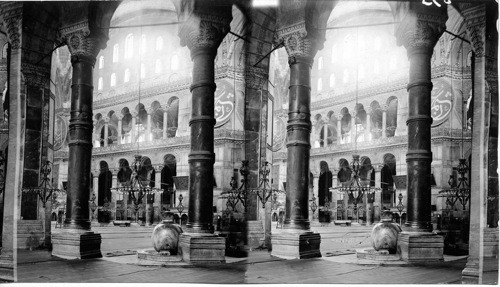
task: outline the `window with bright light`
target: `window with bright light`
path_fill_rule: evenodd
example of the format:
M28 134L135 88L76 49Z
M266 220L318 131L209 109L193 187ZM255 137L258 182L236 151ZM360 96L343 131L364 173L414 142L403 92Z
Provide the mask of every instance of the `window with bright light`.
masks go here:
M113 48L113 61L114 63L119 61L119 44L115 44Z
M125 40L125 55L124 55L126 59L131 58L133 53L133 43L134 39L132 34L128 34Z
M161 51L163 48L163 38L160 36L158 36L156 40L156 49L157 51Z
M179 62L178 55L173 55L171 59L171 70L177 70L179 67Z
M331 88L335 86L335 76L336 75L332 74L330 76L330 86Z
M343 73L343 81L344 85L346 83L348 83L349 79L349 72L346 68Z
M101 56L99 58L99 69L102 69L104 66L104 58L105 57Z
M380 37L376 37L374 42L374 46L375 50L380 50L382 45L381 40L381 38Z
M141 35L141 46L140 50L141 54L146 52L147 48L146 35L142 34L144 35Z
M146 73L144 64L141 64L140 71L140 75L141 79L144 79L146 77Z
M323 57L319 57L318 60L318 70L322 70L323 66Z
M103 88L103 79L101 76L98 80L98 90L102 90Z
M161 73L163 68L161 60L157 59L159 60L156 60L155 65L155 73Z
M116 77L115 73L112 73L111 75L110 82L110 86L112 87L116 86Z
M317 89L319 93L322 89L322 79L320 78L318 79L317 88Z
M125 70L124 77L124 82L126 83L130 81L130 71L128 68Z

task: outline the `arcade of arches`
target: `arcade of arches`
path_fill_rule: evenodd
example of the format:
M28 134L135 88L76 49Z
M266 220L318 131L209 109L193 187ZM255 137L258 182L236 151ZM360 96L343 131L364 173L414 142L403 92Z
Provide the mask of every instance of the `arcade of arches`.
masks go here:
M51 236L49 231L42 241L53 245L53 255L66 258L100 257L101 235L92 230L92 225L136 220L150 226L170 217L183 225L182 252L189 252L201 237L210 262L224 262L223 237L217 236L217 217L225 214L226 202L221 196L244 159L248 161L248 187L259 186L259 169L265 161L272 162L270 177L273 188L286 191L264 211L255 195L248 198L245 217L249 227L248 238L265 236L275 256L301 258L320 256L321 235L310 231L311 225L337 221L353 221L367 226L380 221L384 209L402 215L403 231L400 236L403 259L409 262L443 260L443 238L432 231L440 228L449 203L439 192L448 187L449 175L454 175L460 158L467 159L471 189L470 206L451 210L454 216L464 216L468 223L468 262L462 276L470 281L478 280L480 255L491 256L499 243L477 244L484 234L498 233L498 193L497 152L498 107L496 4L487 2L469 3L462 1L439 7L415 2L377 1L283 1L276 7L252 8L251 1L223 0L128 1L76 2L0 2L0 86L4 92L0 123L0 150L4 156L5 186L1 199L3 215L1 260L11 263L16 246L23 249L22 234L14 234L14 226L52 219L60 221L63 231ZM64 189L66 194L42 208L37 196L24 191L39 184L41 165L46 160L53 162L50 177L54 187ZM364 195L355 211L353 199L335 188L353 181L352 155L360 155L359 181L380 191ZM135 175L159 192L148 194L134 210L134 199L119 190ZM263 230L269 223L263 221L268 212L272 221L281 221L286 232L271 235ZM431 243L421 255L411 243L424 237ZM398 213L398 194L404 196L404 213ZM305 250L297 245L299 241L311 242ZM133 159L141 154L140 169ZM310 211L313 197L318 208ZM185 260L196 263L196 256ZM81 248L68 248L69 243Z

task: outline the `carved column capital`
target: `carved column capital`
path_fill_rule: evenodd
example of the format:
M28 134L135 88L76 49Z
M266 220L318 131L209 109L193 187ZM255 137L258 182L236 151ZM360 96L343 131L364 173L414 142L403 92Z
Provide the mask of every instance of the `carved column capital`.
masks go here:
M137 118L137 117L139 114L137 111L133 111L131 114L133 118Z
M98 54L101 49L105 48L106 44L107 38L104 34L100 34L95 32L91 33L88 21L83 21L73 25L64 27L60 29L61 36L66 42L69 50L72 56L72 60L74 59L73 57L91 62L94 66L96 58Z
M441 10L445 12L438 14L426 14L423 10L422 13L417 13L410 11L404 18L396 29L397 45L404 45L407 51L408 55L410 55L418 51L423 51L432 55L435 45L446 28L445 24L447 19L446 10Z
M115 115L118 121L122 121L124 116L121 114L115 113Z
M155 109L151 107L147 109L147 113L148 115L152 115L155 111Z
M327 20L333 8L334 1L311 1L313 4L303 1L285 1L280 7L277 18L278 26L276 33L276 37L278 41L283 43L288 54L290 63L302 60L308 61L312 65L313 60L318 50L321 50L326 39L325 36ZM314 17L309 16L314 14Z
M33 86L41 88L48 88L49 83L50 79L50 67L46 67L39 65L36 66L32 64L24 63L24 61L21 65L21 69L23 74L26 85Z
M103 119L105 124L109 124L110 118L111 117L105 116Z
M180 44L189 48L191 52L191 58L197 51L209 49L215 54L220 44L230 29L230 23L232 19L230 8L224 7L217 13L212 11L209 13L196 11L192 11L189 16L185 16L185 21L181 26L179 30Z
M373 109L371 107L367 107L365 108L366 114L371 116L373 112Z

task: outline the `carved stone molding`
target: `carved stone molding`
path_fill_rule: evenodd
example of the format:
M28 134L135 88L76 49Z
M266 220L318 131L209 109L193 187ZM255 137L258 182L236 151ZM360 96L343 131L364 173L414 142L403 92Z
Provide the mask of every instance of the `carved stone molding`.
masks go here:
M483 57L485 49L484 47L486 38L486 16L485 5L479 5L477 6L469 7L463 10L463 14L465 21L466 29L472 44L476 57Z
M246 87L254 89L259 90L263 88L267 82L268 78L268 74L266 70L258 67L248 66L246 68L246 73L245 77Z
M432 55L434 47L446 28L445 24L448 17L445 13L440 15L417 13L408 13L397 28L396 31L397 45L404 45L409 55L418 50L425 50Z
M202 49L209 49L216 53L218 47L230 29L230 23L232 18L230 14L229 15L222 13L213 14L193 12L180 27L179 34L181 46L187 46L190 50L192 55L194 51Z
M76 57L80 57L86 59L94 64L98 53L102 49L106 46L106 37L102 35L92 35L90 30L88 21L85 21L74 24L74 25L61 28L60 31L61 36L66 42L69 50L72 56Z
M16 50L21 48L21 43L22 25L23 17L22 13L23 9L23 4L19 2L9 2L3 3L0 7L0 13L2 14L3 18L4 27L7 33L8 40L11 45L11 50Z
M36 65L25 63L21 63L21 69L25 80L25 84L29 86L33 86L41 88L48 88L50 79L50 67L34 66Z

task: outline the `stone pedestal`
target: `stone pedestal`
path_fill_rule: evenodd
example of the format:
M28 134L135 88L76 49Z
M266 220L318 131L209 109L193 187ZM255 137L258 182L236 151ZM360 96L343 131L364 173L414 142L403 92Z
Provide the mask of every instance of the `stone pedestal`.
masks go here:
M52 234L52 244L53 246L52 255L62 258L69 259L80 259L101 258L102 256L100 249L101 243L101 235L90 231L81 232L69 231L64 231Z
M225 263L225 238L210 234L183 233L180 237L179 242L179 252L184 262L195 264L210 264Z
M321 238L319 233L307 232L300 230L295 231L290 231L272 235L272 240L271 240L273 248L271 254L275 256L287 259L300 259L321 257L320 248Z
M430 263L443 261L444 239L442 236L427 232L400 232L398 238L398 245L401 255L401 259L409 263Z
M14 270L15 266L12 254L4 254L0 255L0 279L2 280L15 282Z
M483 243L483 256L485 257L489 257L498 258L499 256L499 229L497 228L484 228Z
M250 221L247 221L247 237L248 247L251 251L252 250L262 247L264 245L264 241L265 237L263 226L261 221L260 220L252 221L254 220Z

